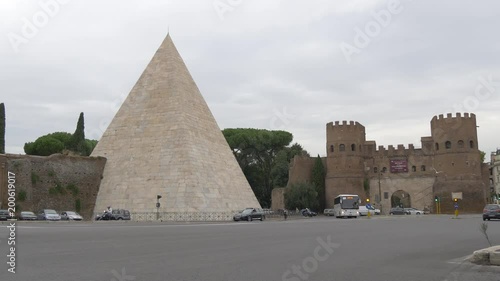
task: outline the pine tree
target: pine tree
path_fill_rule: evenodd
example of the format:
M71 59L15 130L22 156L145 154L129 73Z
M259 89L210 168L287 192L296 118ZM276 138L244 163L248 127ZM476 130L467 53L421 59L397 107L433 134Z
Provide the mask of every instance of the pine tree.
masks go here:
M318 155L315 161L312 172L312 180L318 194L319 208L320 212L321 211L325 208L325 175L326 177L325 171L321 157Z
M5 115L5 108L4 103L1 103L0 106L0 154L5 154L5 129L6 125L5 120L6 120Z
M74 133L71 138L70 145L69 149L80 154L81 155L85 155L86 153L86 146L84 130L84 114L85 113L81 112L78 120L77 127Z

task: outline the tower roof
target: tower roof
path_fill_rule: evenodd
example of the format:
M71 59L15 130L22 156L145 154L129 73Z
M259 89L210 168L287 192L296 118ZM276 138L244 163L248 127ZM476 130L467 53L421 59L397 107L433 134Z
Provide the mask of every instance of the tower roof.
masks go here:
M236 161L217 123L172 41L171 36L167 35L108 127L91 155L107 157L107 161L96 203L95 211L99 212L109 205L115 208L124 208L134 212L148 212L155 211L156 195L163 195L161 212L221 212L260 206L240 167Z

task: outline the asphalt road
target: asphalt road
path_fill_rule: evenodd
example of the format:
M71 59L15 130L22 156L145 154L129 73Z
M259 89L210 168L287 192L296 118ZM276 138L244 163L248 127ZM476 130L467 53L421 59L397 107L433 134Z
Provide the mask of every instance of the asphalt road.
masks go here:
M500 280L500 267L472 265L462 260L475 250L487 247L488 243L479 230L479 226L482 221L480 215L453 219L449 216L432 216L417 216L376 217L371 219L338 219L327 217L288 221L240 222L204 224L164 224L120 222L80 223L18 223L16 235L16 275L7 271L7 239L9 231L5 224L0 224L0 280L94 281L218 280L295 280L367 280L371 281L434 280ZM488 232L492 244L500 244L500 221L490 221Z

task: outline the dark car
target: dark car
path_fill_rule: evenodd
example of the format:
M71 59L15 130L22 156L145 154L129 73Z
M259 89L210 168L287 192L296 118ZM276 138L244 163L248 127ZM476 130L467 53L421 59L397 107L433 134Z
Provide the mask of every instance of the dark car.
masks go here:
M39 220L45 220L56 221L60 221L61 219L60 215L54 210L50 209L46 209L42 210L38 213L37 218Z
M8 210L0 210L0 220L6 220L11 219L11 216Z
M253 208L248 208L244 210L233 216L233 220L235 221L239 221L242 220L251 221L255 219L258 219L262 221L265 219L265 215L263 211L259 209Z
M121 209L114 209L116 210L112 210L111 216L107 216L104 214L101 215L96 217L96 220L131 220L131 218L129 210Z
M299 212L304 216L311 217L313 216L317 216L317 213L312 211L308 208L304 208L306 209L303 209Z
M37 220L37 216L32 212L28 211L24 211L20 213L18 217L19 220Z
M129 210L121 209L117 209L112 211L112 215L115 220L130 220L131 218Z
M407 213L405 209L400 207L394 207L390 209L389 214L392 215L406 215Z
M483 221L493 219L500 219L500 204L489 204L485 206L483 210Z

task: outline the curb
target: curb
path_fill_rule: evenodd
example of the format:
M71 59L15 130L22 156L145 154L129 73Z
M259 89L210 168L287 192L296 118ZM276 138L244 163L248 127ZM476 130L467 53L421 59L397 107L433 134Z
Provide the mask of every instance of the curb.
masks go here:
M494 246L487 248L475 251L470 259L470 262L473 263L483 265L495 265L500 266L500 245L496 245L498 246Z

